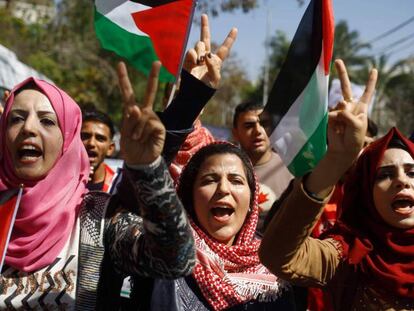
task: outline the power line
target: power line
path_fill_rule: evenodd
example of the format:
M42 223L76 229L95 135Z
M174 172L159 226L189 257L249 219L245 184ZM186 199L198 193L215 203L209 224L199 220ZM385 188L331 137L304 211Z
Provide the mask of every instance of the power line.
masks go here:
M387 56L388 57L393 54L395 54L405 50L409 48L412 48L413 46L414 40L410 40L413 42L410 42L407 44L393 51L392 49L390 52L384 54L385 53L381 53L383 54Z
M400 39L389 44L381 49L381 53L380 51L379 54L383 54L388 50L395 48L396 46L405 42L414 37L414 33L412 33Z
M368 42L368 44L371 44L381 39L386 37L395 32L414 21L414 16L412 16L412 17L398 25L391 29L379 35Z

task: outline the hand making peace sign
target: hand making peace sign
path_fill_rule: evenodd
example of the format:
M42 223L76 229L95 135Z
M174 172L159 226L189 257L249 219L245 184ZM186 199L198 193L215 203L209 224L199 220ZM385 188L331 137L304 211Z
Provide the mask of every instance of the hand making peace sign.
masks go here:
M340 102L334 110L329 113L328 134L328 151L324 157L307 177L304 182L304 189L318 198L325 199L340 179L353 163L358 156L363 145L367 127L367 117L368 105L374 92L377 78L377 69L372 69L369 76L364 93L358 102L352 99L351 84L349 80L345 65L342 60L335 60L335 66L339 76L343 96L344 100Z
M117 69L119 84L123 100L123 116L120 145L122 154L127 165L144 165L152 163L160 156L163 149L165 138L165 128L160 120L153 110L153 106L156 95L158 84L158 80L161 63L158 61L152 63L152 68L148 79L147 86L142 105L137 106L133 89L130 82L125 64L120 62Z
M361 98L357 101L353 99L351 85L344 62L339 59L335 61L335 66L340 80L342 92L344 100L338 103L335 109L329 113L328 139L329 143L328 151L332 154L336 154L342 158L347 157L351 164L358 155L363 146L367 128L367 117L368 107L374 93L378 74L376 69L371 70L364 92Z
M201 15L201 23L200 40L196 43L195 48L190 49L186 54L183 68L210 87L217 89L221 78L221 68L223 62L228 56L237 36L237 29L233 27L222 44L217 50L216 53L212 53L211 48L211 38L208 18L206 14Z

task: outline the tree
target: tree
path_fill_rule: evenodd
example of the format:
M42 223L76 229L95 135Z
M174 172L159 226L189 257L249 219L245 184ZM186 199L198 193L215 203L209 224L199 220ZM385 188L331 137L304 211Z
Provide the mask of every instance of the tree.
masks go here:
M121 115L121 99L117 85L117 80L114 68L119 58L112 53L102 50L95 36L93 16L94 10L92 1L70 0L57 1L57 15L54 21L43 24L26 25L21 21L12 17L8 9L12 9L14 0L7 0L7 5L11 8L0 9L0 29L2 29L1 43L15 51L19 59L45 74L73 97L81 105L93 104L99 108L110 113L115 120L119 122ZM246 12L258 6L259 0L200 0L199 5L200 10L207 10L214 13L225 12L241 9ZM242 93L235 93L235 86L250 87L244 72L236 70L229 65L228 81L232 81L229 85L230 91L226 86L216 95L224 101L232 103L232 98L243 98ZM146 83L146 77L134 70L130 70L130 77L133 84L138 98L143 94ZM51 0L38 0L43 3L50 2ZM163 90L161 84L158 99ZM158 100L157 107L162 106ZM223 84L226 80L224 73ZM236 76L242 79L237 80Z
M340 21L335 28L335 37L333 59L338 58L343 59L346 64L349 71L349 74L353 82L360 83L365 82L365 77L361 75L361 72L366 69L367 65L372 63L372 56L366 54L362 54L363 51L369 49L371 45L361 42L358 31L350 31L346 21ZM290 46L290 41L284 32L277 31L275 35L271 37L269 41L265 46L270 51L269 56L269 91L276 78L285 60ZM250 99L258 102L262 101L263 95L264 78L260 78L255 88L250 92L249 97ZM332 78L336 77L336 73L333 69L331 73ZM263 67L261 76L264 77L264 67Z
M223 1L215 0L202 0L198 2L197 9L202 12L210 12L211 15L216 16L218 15L220 11L226 12L230 12L236 9L242 9L243 12L247 12L257 7L259 2L256 0L221 0Z
M367 65L364 69L362 69L360 75L361 79L366 79L367 74L372 67L377 68L379 78L377 82L376 91L376 98L372 116L373 119L378 125L380 133L384 133L388 130L390 126L396 126L406 134L409 135L413 131L414 109L414 59L407 59L398 61L390 66L388 62L389 58L385 55L382 55L377 58L373 58L372 63Z
M259 7L259 0L199 0L197 5L197 9L202 12L207 12L213 16L217 16L221 12L233 12L234 10L241 9L245 13L246 13L255 8ZM292 0L297 2L300 6L304 4L304 0Z
M236 54L233 51L224 63L221 75L222 75L220 86L213 98L210 101L201 117L202 121L211 125L225 127L231 127L235 107L241 102L245 100L247 90L252 87L245 71L242 66L242 61L238 59ZM212 51L216 50L213 43Z
M395 122L393 125L396 125L401 131L407 135L410 135L414 130L413 122L414 118L414 70L411 70L411 72L403 73L396 76L389 80L388 85L388 100L386 101L385 112L390 112L391 117L393 114ZM384 119L392 119L388 117Z
M290 45L290 41L284 32L278 30L273 37L272 36L264 47L270 51L268 65L269 63L269 81L268 79L269 86L269 90L271 89L272 85L276 79L286 58ZM251 89L248 94L249 100L261 103L263 98L264 80L264 73L266 69L264 64L261 70L262 74L256 86Z
M366 68L366 65L372 62L372 56L365 54L361 54L362 52L371 48L370 44L362 42L359 36L359 32L355 30L350 30L346 21L343 20L338 22L335 28L335 34L333 55L333 59L341 58L347 66L349 77L356 83L363 83L367 80L360 80L361 76L359 74L361 68ZM337 77L336 71L332 70L331 74L333 78Z
M47 76L74 98L81 106L93 104L97 108L107 112L113 117L115 122L119 122L121 117L121 98L118 89L117 77L114 67L119 58L112 53L103 50L96 38L93 21L93 3L89 1L71 0L63 0L59 2L56 19L50 23L26 25L20 20L11 16L6 9L0 9L0 27L3 31L0 37L0 43L14 50L21 60ZM144 93L147 78L135 70L130 70L130 76L138 98Z

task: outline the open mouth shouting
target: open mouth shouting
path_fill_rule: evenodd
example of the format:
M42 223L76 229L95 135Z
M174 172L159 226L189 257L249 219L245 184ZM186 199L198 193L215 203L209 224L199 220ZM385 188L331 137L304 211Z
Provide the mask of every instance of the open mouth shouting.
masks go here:
M96 162L98 157L98 153L95 151L91 150L87 150L87 152L89 159L91 163Z
M41 148L36 144L32 143L24 143L18 148L17 152L17 156L18 160L22 163L27 164L33 163L43 156L43 152Z
M411 195L401 194L397 194L393 199L391 203L391 206L394 212L401 215L410 215L414 210L414 199Z
M232 215L234 214L235 210L235 209L229 206L222 205L224 206L216 206L212 208L211 207L211 212L215 220L219 222L225 222L229 221Z

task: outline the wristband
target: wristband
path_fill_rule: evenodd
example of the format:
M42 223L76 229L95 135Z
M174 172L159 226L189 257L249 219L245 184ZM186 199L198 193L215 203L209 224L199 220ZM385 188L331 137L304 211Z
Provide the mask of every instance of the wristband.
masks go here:
M301 183L301 188L304 194L311 200L317 203L324 203L327 198L329 198L332 193L334 189L334 186L331 192L324 198L322 198L318 197L315 193L311 192L307 189L306 190L305 184L304 186L306 180L309 175L309 173L303 177Z

